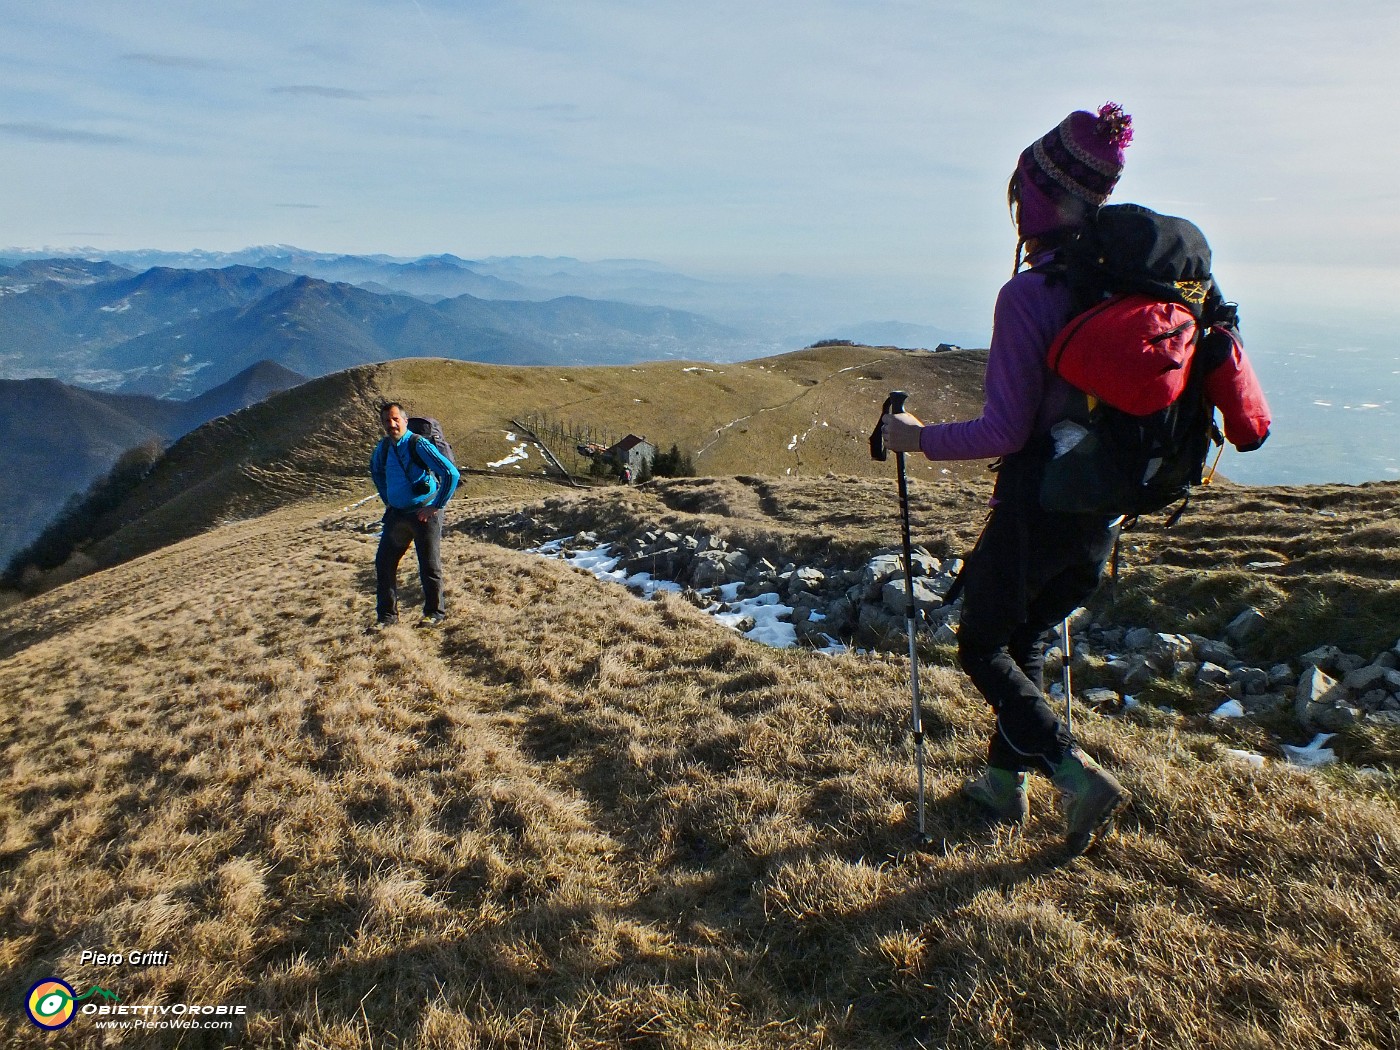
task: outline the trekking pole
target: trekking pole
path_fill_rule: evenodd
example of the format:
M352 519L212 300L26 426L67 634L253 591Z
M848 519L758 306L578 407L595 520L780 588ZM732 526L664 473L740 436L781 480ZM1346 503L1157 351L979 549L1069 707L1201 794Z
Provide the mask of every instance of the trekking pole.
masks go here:
M1072 699L1071 676L1071 638L1069 620L1067 616L1061 623L1061 637L1063 657L1062 666L1062 675L1063 689L1065 696L1066 712L1065 725L1067 734L1072 736Z
M904 452L896 452L899 497L901 513L903 558L906 581L906 627L910 665L910 684L912 700L911 725L915 745L918 788L917 807L917 839L921 845L928 841L925 820L925 794L924 743L921 712L921 698L916 641L917 611L914 589L910 519ZM870 438L871 459L883 462L887 457L883 434L883 419L885 415L902 413L908 394L903 391L892 391L884 403L880 420Z

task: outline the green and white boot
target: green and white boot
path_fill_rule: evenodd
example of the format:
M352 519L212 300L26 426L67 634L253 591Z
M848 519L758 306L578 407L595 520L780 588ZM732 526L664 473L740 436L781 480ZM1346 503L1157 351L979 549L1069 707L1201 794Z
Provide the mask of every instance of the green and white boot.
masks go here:
M1066 819L1066 847L1071 855L1082 853L1113 830L1117 815L1131 801L1131 795L1117 780L1077 747L1073 747L1053 772L1052 781L1060 792L1063 811Z
M980 777L965 783L961 789L961 795L976 804L1001 821L1016 824L1024 824L1030 816L1026 788L1026 773L1013 771L989 766Z

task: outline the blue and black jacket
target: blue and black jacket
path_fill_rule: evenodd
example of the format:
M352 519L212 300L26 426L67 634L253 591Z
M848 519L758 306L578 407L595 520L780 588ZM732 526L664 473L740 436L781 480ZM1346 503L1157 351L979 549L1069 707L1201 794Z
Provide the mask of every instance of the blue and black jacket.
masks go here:
M386 506L403 511L409 511L427 508L442 509L451 498L460 480L459 471L430 441L411 431L407 431L396 443L387 437L380 439L371 456L370 472L379 495Z

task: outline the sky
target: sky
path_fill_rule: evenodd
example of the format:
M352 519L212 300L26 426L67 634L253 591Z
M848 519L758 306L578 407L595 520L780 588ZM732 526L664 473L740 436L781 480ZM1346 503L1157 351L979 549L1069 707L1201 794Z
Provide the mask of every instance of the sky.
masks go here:
M907 295L905 321L982 328L1013 260L1004 186L1019 152L1070 112L1118 100L1134 117L1136 135L1116 197L1193 218L1211 238L1222 288L1234 299L1305 315L1312 300L1336 311L1370 311L1399 290L1400 4L1373 2L1066 2L1053 4L884 0L568 0L194 0L179 4L101 0L0 0L1 245L230 250L276 242L324 252L648 258L691 274L815 274Z

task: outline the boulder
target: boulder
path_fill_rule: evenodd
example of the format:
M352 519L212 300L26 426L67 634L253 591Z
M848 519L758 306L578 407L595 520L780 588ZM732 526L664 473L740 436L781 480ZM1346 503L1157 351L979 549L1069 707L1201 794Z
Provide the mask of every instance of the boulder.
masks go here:
M1323 670L1332 670L1335 661L1341 654L1341 650L1336 645L1324 645L1302 655L1299 659L1306 664L1310 664Z
M1223 667L1228 667L1236 662L1234 650L1230 645L1224 642L1201 638L1196 645L1196 652L1201 661L1214 663Z
M1150 628L1141 627L1128 630L1123 639L1123 645L1128 649L1134 651L1141 651L1146 649L1156 635Z
M1376 688L1385 682L1388 669L1375 664L1371 664L1366 666L1353 670L1343 676L1342 683L1347 689L1357 693L1363 693Z
M818 569L810 567L802 567L793 571L788 578L787 587L787 593L790 597L800 594L821 592L826 580L826 574Z
M885 583L894 577L903 573L902 561L898 555L891 553L885 553L874 556L863 569L861 581L861 596L867 600L872 600L878 597Z
M905 579L901 577L887 581L881 591L881 600L886 609L892 614L902 617L906 615L907 592ZM916 605L920 608L941 604L941 600L932 588L927 580L917 577L913 580L913 594Z
M1343 653L1334 660L1334 666L1337 673L1345 675L1362 668L1368 664L1365 658L1357 654Z
M1299 680L1294 711L1299 722L1306 727L1326 731L1338 731L1356 723L1361 715L1361 711L1351 704L1349 691L1316 665L1310 665L1303 673Z
M1386 702L1391 697L1384 689L1375 689L1366 692L1357 699L1357 706L1364 712L1376 712L1384 709Z
M956 631L952 625L948 623L943 623L933 633L932 640L935 644L942 645L956 645L958 640L958 636Z
M748 557L743 551L730 551L713 548L701 551L695 555L690 567L691 581L696 587L714 586L742 579L748 567Z
M1232 681L1231 673L1223 667L1211 662L1206 662L1201 664L1195 679L1197 683L1205 686L1222 687L1228 687Z
M1269 674L1262 669L1248 666L1238 667L1230 670L1231 681L1239 685L1244 695L1262 695L1269 689Z
M1267 623L1266 618L1259 610L1251 607L1246 609L1231 621L1225 630L1225 636L1228 641L1235 645L1243 644L1251 638L1257 636Z
M1142 654L1131 654L1111 661L1106 667L1117 677L1123 690L1129 692L1138 690L1155 680L1157 673Z

